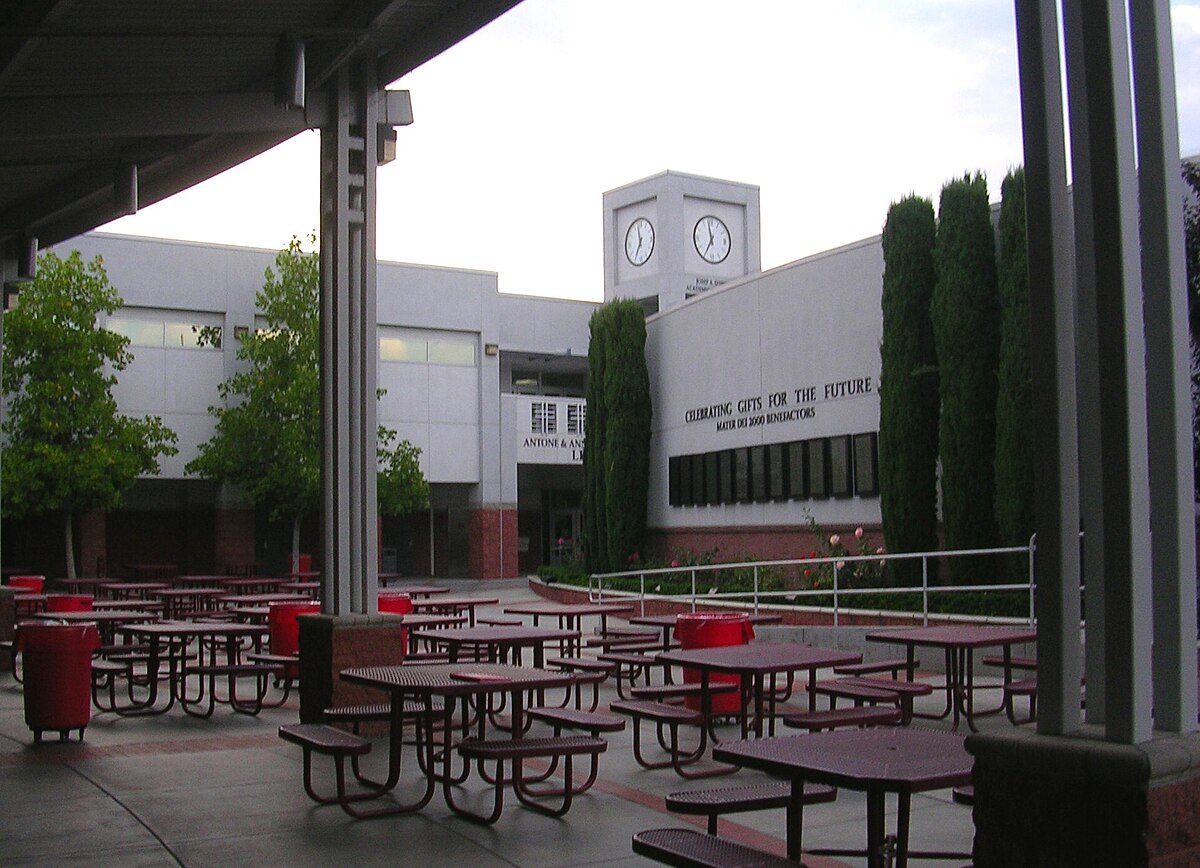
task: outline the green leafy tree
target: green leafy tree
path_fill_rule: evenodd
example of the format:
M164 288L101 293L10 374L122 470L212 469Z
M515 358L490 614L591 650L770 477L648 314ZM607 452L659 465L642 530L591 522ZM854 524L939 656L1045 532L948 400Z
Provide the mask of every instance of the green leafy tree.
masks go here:
M946 183L941 193L935 255L936 276L932 312L939 369L941 408L939 439L942 474L942 508L946 547L952 550L988 547L995 543L994 491L995 423L999 334L999 308L994 240L986 181L981 173ZM950 572L956 583L988 579L992 564L983 567L978 559L955 558L950 561Z
M1028 262L1026 241L1025 186L1023 170L1019 168L1009 172L1002 185L1002 200L999 223L999 255L998 278L1001 306L1001 326L996 417L995 512L1002 545L1026 544L1034 531L1033 487L1032 412ZM1008 564L1012 579L1027 577L1027 567L1020 559L1012 558Z
M937 227L932 204L928 199L910 196L890 206L882 237L884 264L882 303L883 331L881 353L879 457L880 503L886 547L891 552L931 551L937 546L938 370L930 308L935 281L933 252ZM897 581L907 585L920 580L920 561L899 559L892 564Z
M213 438L201 445L199 455L186 466L188 471L209 479L238 485L258 503L268 507L271 520L291 520L293 556L300 552L300 530L303 517L319 509L321 465L319 287L319 263L316 251L307 251L296 237L276 257L274 270L267 268L263 289L256 296L256 303L268 325L244 336L236 356L247 365L217 387L222 404L208 407L217 422ZM378 478L378 507L380 514L403 514L426 505L429 488L419 469L419 449L404 441L394 445L396 433L380 426L377 437L377 456L381 471Z
M110 315L122 305L117 291L110 285L100 257L85 264L77 250L64 259L49 251L40 257L36 280L21 293L19 306L4 315L3 391L5 395L3 513L6 518L55 513L62 515L67 577L76 578L73 535L73 518L84 511L116 509L139 476L157 473L159 456L176 454L176 435L156 417L135 418L119 414L112 390L118 373L132 361L128 338L97 325L99 314Z
M608 304L611 321L605 353L604 383L605 429L604 441L605 469L606 528L609 563L619 568L631 559L636 560L644 538L646 526L652 410L648 370L645 359L646 330L644 309L636 300L625 299Z

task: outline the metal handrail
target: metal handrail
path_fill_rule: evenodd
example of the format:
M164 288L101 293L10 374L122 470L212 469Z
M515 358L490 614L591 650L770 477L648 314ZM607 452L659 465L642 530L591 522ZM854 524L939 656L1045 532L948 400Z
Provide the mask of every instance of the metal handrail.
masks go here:
M605 581L637 577L639 581L640 612L644 615L646 599L679 599L680 595L646 593L647 578L690 574L691 594L691 610L695 611L699 600L752 597L754 613L758 613L761 600L781 597L793 602L804 597L832 597L834 626L840 623L841 611L840 598L879 593L920 593L922 597L922 623L928 624L930 594L982 591L1026 590L1029 598L1029 624L1035 621L1034 602L1036 583L1034 571L1035 535L1027 545L960 550L837 556L665 567L588 575L588 595L590 600L603 600ZM929 560L936 559L1022 553L1028 556L1029 583L1007 583L959 585L929 585ZM839 579L846 566L853 563L909 560L920 559L922 564L921 586L910 585L861 588L842 587ZM760 569L779 567L808 568L832 564L832 587L827 589L764 591L760 589ZM719 591L715 582L703 593L698 592L698 574L740 569L752 570L752 591Z

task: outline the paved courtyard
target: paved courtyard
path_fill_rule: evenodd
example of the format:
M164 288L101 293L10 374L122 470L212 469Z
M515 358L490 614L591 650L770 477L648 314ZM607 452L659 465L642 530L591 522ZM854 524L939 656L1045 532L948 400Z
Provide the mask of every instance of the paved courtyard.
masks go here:
M633 761L630 730L610 736L597 784L561 819L552 819L523 808L509 795L502 819L488 828L455 817L438 794L420 814L367 821L353 820L335 806L315 806L302 791L300 749L277 738L277 726L298 720L298 699L251 718L219 706L211 720L192 719L176 709L162 716L137 719L96 713L82 743L50 741L35 748L23 718L21 688L6 671L0 678L0 862L6 866L27 865L380 865L561 866L652 864L631 853L630 837L639 830L671 826L703 828L703 819L673 815L665 809L662 796L673 791L763 779L751 772L696 782L681 781L671 770L646 771ZM913 796L912 847L923 850L969 852L973 834L970 808L953 802L948 790ZM865 825L865 797L843 790L835 802L805 808L805 844L825 848L861 848ZM722 835L783 854L783 811L735 815L720 822ZM501 582L447 582L462 592L482 591L503 598L499 606L535 598L523 581ZM808 857L805 863L816 868L866 864L864 859ZM317 781L332 785L331 765L317 757ZM387 749L381 741L367 761L382 769ZM491 791L470 789L476 808L490 803ZM913 865L961 865L970 860L912 861ZM606 685L605 702L616 693ZM1001 717L988 725L1007 726Z

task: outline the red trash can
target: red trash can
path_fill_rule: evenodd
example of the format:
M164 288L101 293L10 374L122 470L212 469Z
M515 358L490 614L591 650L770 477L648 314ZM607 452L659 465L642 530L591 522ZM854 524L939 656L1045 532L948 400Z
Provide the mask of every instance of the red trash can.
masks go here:
M301 573L307 573L312 572L312 554L288 555L289 574L293 575Z
M297 619L298 614L320 613L320 604L316 602L302 602L276 601L268 604L268 625L270 633L270 646L272 654L283 655L293 655L299 652L299 627ZM290 679L299 678L299 661L285 665L284 677Z
M747 644L755 635L748 615L740 613L721 613L693 612L678 614L673 634L675 639L679 641L683 650ZM735 714L740 711L741 699L738 692L721 694L712 696L712 712L719 714ZM737 674L710 673L710 684L721 682L741 683ZM700 675L697 670L685 667L683 671L685 683L699 683ZM701 706L700 697L685 697L688 708L699 710Z
M9 578L8 585L14 588L23 588L37 594L43 593L45 581L44 576L26 575L14 575Z
M52 593L46 595L46 612L68 612L93 611L93 595L81 594Z
M399 592L380 592L378 596L378 609L379 613L409 614L415 611L410 594ZM408 645L408 633L406 629L401 629L401 657L406 650Z
M25 722L33 730L35 743L40 742L43 729L59 730L61 740L67 740L69 730L78 729L82 741L84 728L90 722L92 654L101 644L96 624L52 624L22 623L18 628L15 640L15 651L22 654Z

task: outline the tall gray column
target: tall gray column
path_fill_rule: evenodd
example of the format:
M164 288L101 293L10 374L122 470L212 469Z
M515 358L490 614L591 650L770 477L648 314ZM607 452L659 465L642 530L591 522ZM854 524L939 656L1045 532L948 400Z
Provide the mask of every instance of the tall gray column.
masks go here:
M1039 732L1062 735L1078 730L1079 630L1079 497L1076 410L1075 295L1070 264L1073 242L1067 188L1063 111L1059 80L1058 26L1054 5L1034 0L1019 0L1016 5L1026 182L1026 203L1030 291L1033 445L1039 463L1035 481L1036 553L1039 678Z
M1094 304L1095 328L1080 328L1080 342L1095 342L1095 367L1080 365L1079 381L1098 383L1098 429L1082 428L1083 436L1099 438L1104 579L1102 632L1098 635L1089 617L1089 646L1102 641L1107 701L1103 720L1108 740L1136 744L1152 735L1150 672L1152 630L1150 564L1149 480L1144 330L1139 246L1137 185L1124 3L1117 0L1063 0L1067 75L1071 104L1072 165L1076 196L1085 188L1089 204L1085 211L1076 205L1075 240L1080 308ZM1096 595L1088 583L1089 605Z
M1177 732L1197 731L1196 572L1191 391L1186 284L1181 213L1183 187L1180 172L1174 69L1168 0L1140 0L1129 5L1137 128L1142 282L1144 295L1149 442L1153 586L1153 710L1155 728Z
M337 72L331 123L321 129L321 327L323 608L324 614L374 613L377 608L378 568L377 564L376 439L376 278L375 231L379 106L382 96L372 63L360 63Z

